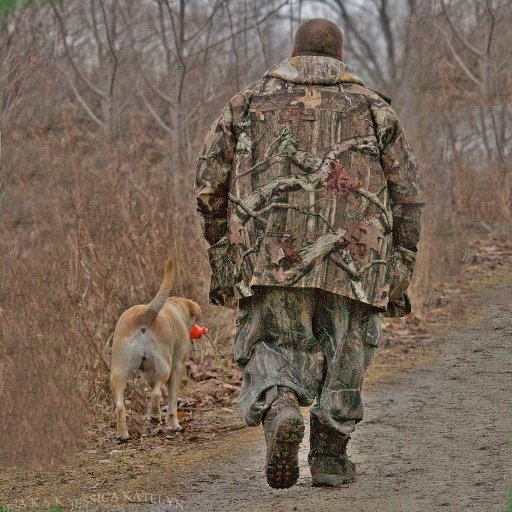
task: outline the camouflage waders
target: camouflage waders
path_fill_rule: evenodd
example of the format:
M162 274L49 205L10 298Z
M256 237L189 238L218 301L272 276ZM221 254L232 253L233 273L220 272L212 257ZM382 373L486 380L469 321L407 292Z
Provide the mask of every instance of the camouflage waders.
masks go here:
M253 426L259 424L277 395L277 386L283 386L294 391L301 406L308 406L318 399L310 413L333 432L348 436L363 416L361 389L365 372L372 360L380 335L380 322L374 309L367 305L322 290L289 288L258 287L254 296L241 301L235 338L235 359L242 369L243 381L239 402L245 422Z
M242 369L243 382L239 401L245 422L253 426L260 423L263 415L277 395L275 386L284 386L294 391L301 406L308 406L318 399L311 412L334 429L344 434L350 434L354 426L363 416L363 406L360 393L365 372L372 360L380 335L380 322L374 309L369 306L344 297L320 290L291 288L258 287L254 296L241 300L235 339L235 359Z

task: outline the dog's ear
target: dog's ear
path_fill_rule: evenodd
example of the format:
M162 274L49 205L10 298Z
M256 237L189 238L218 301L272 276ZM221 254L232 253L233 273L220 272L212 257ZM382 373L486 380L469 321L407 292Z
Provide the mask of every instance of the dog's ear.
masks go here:
M189 299L185 299L190 312L191 317L197 318L201 316L202 312L200 306L195 302Z

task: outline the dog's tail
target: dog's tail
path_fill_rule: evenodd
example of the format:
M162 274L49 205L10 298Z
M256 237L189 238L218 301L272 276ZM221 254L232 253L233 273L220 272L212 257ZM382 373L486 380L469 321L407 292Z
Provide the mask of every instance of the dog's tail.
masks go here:
M171 257L169 257L166 263L164 278L160 287L157 293L151 302L147 306L139 318L141 324L148 326L151 326L154 320L164 305L169 296L174 280L175 275L173 262Z

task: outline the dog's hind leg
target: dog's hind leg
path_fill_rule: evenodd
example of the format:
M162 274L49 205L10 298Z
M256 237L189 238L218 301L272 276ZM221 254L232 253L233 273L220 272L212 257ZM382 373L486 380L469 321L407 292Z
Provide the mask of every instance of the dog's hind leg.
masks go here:
M166 424L174 430L181 430L181 426L179 424L177 414L177 407L178 391L182 376L184 365L180 362L173 366L170 378L167 385L168 387L168 407Z
M111 388L116 404L116 410L117 430L116 437L122 440L127 440L129 437L126 420L126 411L124 403L124 394L127 382L140 366L144 355L143 349L137 346L137 339L133 336L131 339L116 343L115 338L112 349L111 370L110 380Z
M126 420L126 411L124 403L124 393L126 386L126 378L118 373L113 372L111 375L111 387L116 403L116 420L117 424L116 437L124 441L128 440L129 437Z

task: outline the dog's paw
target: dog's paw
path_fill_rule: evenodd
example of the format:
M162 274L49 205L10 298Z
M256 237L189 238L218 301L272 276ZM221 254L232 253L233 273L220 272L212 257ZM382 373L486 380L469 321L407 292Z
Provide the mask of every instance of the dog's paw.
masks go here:
M127 434L116 435L116 440L120 443L124 443L128 441L130 437L129 434L125 433Z
M183 428L178 424L174 425L173 425L168 429L172 432L178 432L183 431Z

